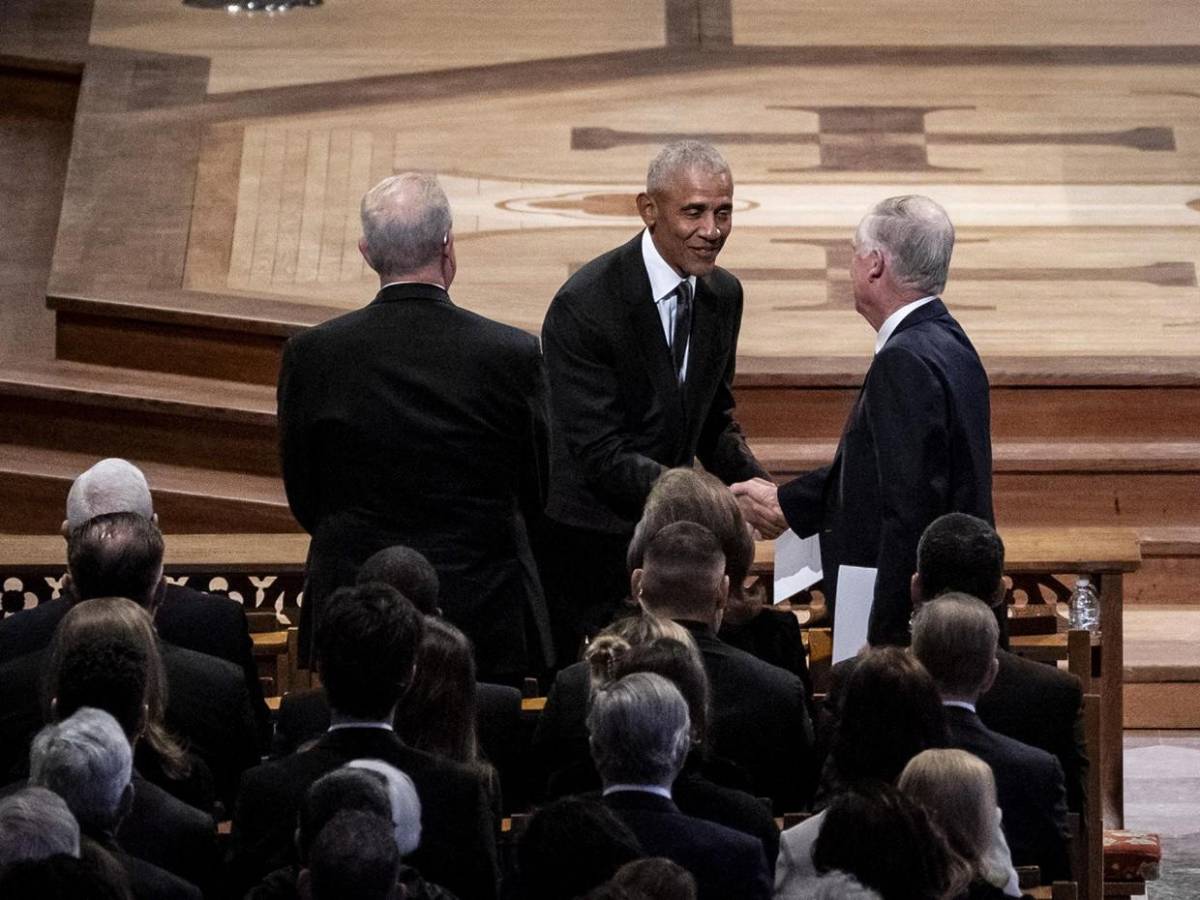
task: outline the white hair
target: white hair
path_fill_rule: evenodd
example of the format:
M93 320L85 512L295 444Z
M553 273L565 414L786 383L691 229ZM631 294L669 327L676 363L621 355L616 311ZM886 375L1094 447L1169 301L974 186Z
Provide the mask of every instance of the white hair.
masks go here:
M151 493L144 474L136 466L121 458L107 458L100 461L77 477L71 487L67 497L66 514L69 529L73 530L96 516L118 512L133 512L149 519L154 515Z
M667 679L655 673L637 672L596 689L587 721L591 737L591 751L597 769L605 785L616 783L670 786L681 769L690 746L690 719L686 702L677 687Z
M42 860L55 855L63 854L78 858L80 854L80 828L64 799L48 789L36 786L23 788L0 801L0 866L18 862Z
M368 262L378 274L396 276L416 271L436 260L447 240L452 226L451 212L446 196L435 175L411 172L385 178L366 193L362 199L360 212Z
M919 195L905 195L881 200L859 224L855 240L857 253L861 255L874 251L882 253L889 263L899 286L918 290L925 294L939 294L944 290L955 239L954 228L945 210L930 198Z
M882 900L881 895L873 889L864 886L854 877L839 870L832 870L828 873L806 880L800 887L797 896L801 900Z
M647 171L646 190L648 194L657 194L667 190L673 176L679 172L697 169L708 174L730 173L729 165L721 154L711 143L693 139L685 139L672 142L663 147L650 163Z
M114 717L105 711L90 707L82 707L66 719L43 728L34 739L30 753L30 785L48 788L64 799L71 811L84 827L93 826L103 829L115 828L122 812L122 801L132 773L132 752L128 740Z
M378 759L356 759L346 764L346 768L363 769L379 774L385 781L392 810L392 819L396 844L401 856L407 856L418 848L421 836L421 803L414 784L408 775L394 766Z

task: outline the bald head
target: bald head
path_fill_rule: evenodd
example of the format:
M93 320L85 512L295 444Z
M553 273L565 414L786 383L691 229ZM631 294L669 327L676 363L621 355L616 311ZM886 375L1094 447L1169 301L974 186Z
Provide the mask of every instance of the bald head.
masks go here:
M150 490L144 474L130 462L119 458L106 458L97 463L76 478L68 494L64 526L64 533L68 533L94 517L110 513L123 512L135 513L151 520L155 516Z
M366 193L361 202L362 237L359 248L367 262L379 275L382 283L399 280L428 281L430 268L437 268L451 245L452 218L448 201L435 176L421 173L405 173L386 178Z

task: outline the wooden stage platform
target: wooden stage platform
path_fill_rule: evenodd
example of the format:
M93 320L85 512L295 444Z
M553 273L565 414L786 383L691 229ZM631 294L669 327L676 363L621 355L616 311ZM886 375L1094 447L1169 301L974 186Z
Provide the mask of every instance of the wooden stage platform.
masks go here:
M737 382L741 421L772 470L782 477L827 460L869 360L874 334L853 311L847 272L851 229L873 201L897 192L922 191L944 203L959 229L946 301L979 347L992 380L998 517L1003 525L1128 525L1153 538L1184 533L1194 549L1200 520L1200 27L1193 0L1043 0L793 3L788 0L643 0L609 3L340 0L274 15L195 9L174 0L7 0L0 15L0 202L21 213L0 226L0 532L55 530L67 483L94 456L120 454L147 466L169 529L194 532L295 531L276 474L273 380L286 336L370 299L375 287L356 250L358 197L381 176L415 167L438 171L453 203L460 269L451 294L459 304L536 332L553 292L575 267L636 233L632 202L656 146L677 135L708 136L724 149L735 174L736 229L721 258L747 288ZM1169 604L1197 603L1200 555L1150 555L1125 587L1129 601Z

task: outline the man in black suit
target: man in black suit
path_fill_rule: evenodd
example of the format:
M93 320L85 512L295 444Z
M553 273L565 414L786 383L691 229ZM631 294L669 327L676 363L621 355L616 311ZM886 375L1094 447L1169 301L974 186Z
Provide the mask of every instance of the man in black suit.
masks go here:
M912 651L934 679L942 699L953 746L975 754L990 766L995 777L1002 822L1014 865L1038 865L1044 883L1071 877L1066 847L1066 796L1062 769L1055 756L988 729L979 718L975 705L995 680L997 669L996 652L998 629L994 616L983 602L966 594L952 592L925 603L914 616Z
M845 565L877 569L868 635L872 645L909 643L909 584L920 534L935 517L950 511L966 512L992 522L990 413L988 377L971 342L937 295L945 288L955 231L943 208L926 197L911 195L882 200L859 224L850 269L856 308L878 333L873 360L830 467L814 470L777 489L756 481L737 487L748 520L770 535L787 526L801 536L820 533L824 593L831 611L835 603L840 566Z
M351 584L360 565L377 550L397 543L412 546L428 558L439 572L445 616L473 640L481 677L510 681L542 667L550 647L544 600L526 528L541 515L546 477L546 404L544 371L536 337L455 306L447 292L457 269L449 203L434 177L410 173L385 179L363 197L361 253L380 279L381 291L369 305L297 335L285 346L277 390L283 478L292 512L312 538L300 627L302 659L309 657L325 599L338 587Z
M270 715L264 699L244 609L235 600L167 582L155 611L155 627L162 638L174 645L221 658L241 668L258 729L259 743L266 747L271 731ZM137 513L159 526L159 519L154 510L150 488L142 471L124 459L107 457L76 477L68 493L62 535L68 541L72 531L96 516L116 512ZM60 597L0 621L0 663L48 646L55 629L72 602L69 579Z
M654 480L668 468L700 461L727 484L767 475L749 449L734 416L732 387L743 294L738 280L715 263L732 227L733 182L727 163L710 144L683 140L664 148L649 166L646 191L638 195L637 206L647 228L630 242L591 261L568 279L551 302L542 331L551 390L553 432L550 495L545 509L553 527L552 548L545 565L552 574L556 642L569 663L582 636L606 625L626 588L625 549Z
M395 589L374 583L336 591L328 600L317 639L317 666L332 709L330 729L308 750L256 767L244 775L232 825L234 886L242 892L265 874L295 861L293 837L297 810L307 788L320 776L356 758L380 759L404 771L415 783L422 807L422 839L411 861L422 874L464 898L495 898L498 875L495 835L497 824L491 818L489 790L482 775L469 768L408 747L395 734L391 725L397 705L412 674L423 625L420 614Z
M683 814L671 799L671 787L682 767L690 746L690 723L687 705L676 687L660 675L645 672L631 674L598 690L588 717L592 755L604 786L604 802L626 823L648 855L667 857L690 871L696 879L700 900L723 898L768 898L771 894L771 881L762 844L757 838L712 822Z

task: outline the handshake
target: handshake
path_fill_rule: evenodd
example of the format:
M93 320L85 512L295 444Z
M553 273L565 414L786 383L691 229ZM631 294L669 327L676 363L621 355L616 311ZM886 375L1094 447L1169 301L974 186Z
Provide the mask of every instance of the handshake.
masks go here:
M779 505L777 485L765 478L754 478L749 480L733 484L730 489L737 499L743 515L749 525L754 529L756 538L774 539L789 527Z

